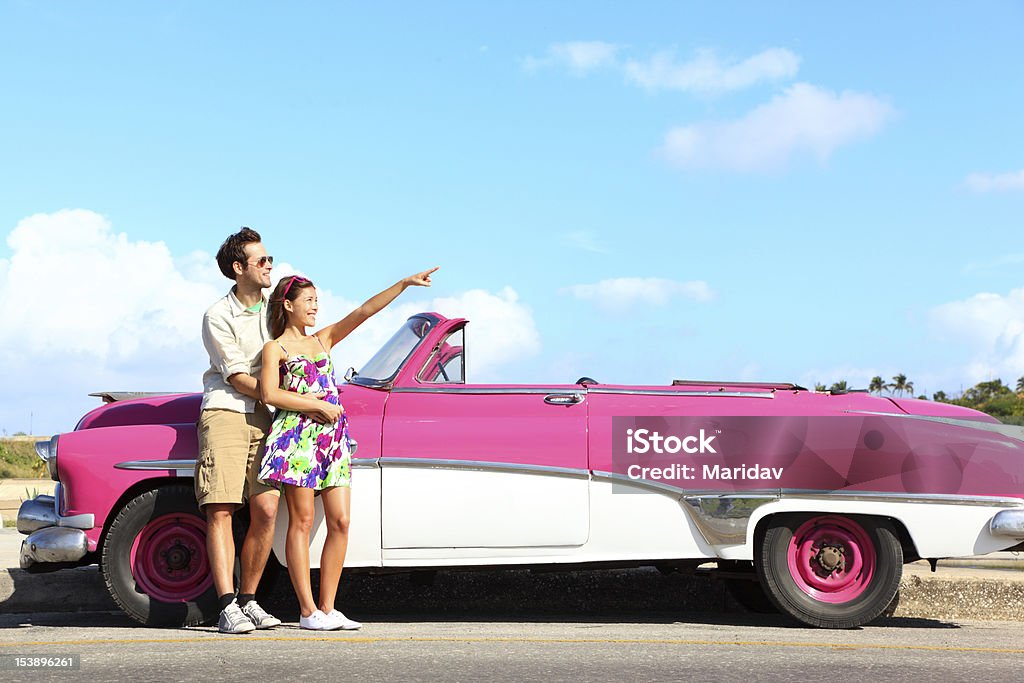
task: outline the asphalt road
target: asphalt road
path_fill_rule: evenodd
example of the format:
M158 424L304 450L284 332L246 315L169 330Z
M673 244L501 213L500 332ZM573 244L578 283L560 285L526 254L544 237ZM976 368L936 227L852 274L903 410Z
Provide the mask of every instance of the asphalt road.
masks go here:
M1 670L1 680L178 681L210 680L235 681L305 679L474 681L479 680L713 680L718 681L856 679L865 678L899 681L944 680L1019 680L1024 653L1024 633L1017 622L950 622L922 619L888 619L858 630L832 631L798 628L779 618L736 614L691 614L675 620L591 621L524 615L515 622L426 621L391 617L366 623L361 632L317 634L299 630L294 624L243 636L224 636L207 627L163 631L139 627L118 613L67 613L36 615L0 615L0 666L10 666L14 655L79 656L79 670Z

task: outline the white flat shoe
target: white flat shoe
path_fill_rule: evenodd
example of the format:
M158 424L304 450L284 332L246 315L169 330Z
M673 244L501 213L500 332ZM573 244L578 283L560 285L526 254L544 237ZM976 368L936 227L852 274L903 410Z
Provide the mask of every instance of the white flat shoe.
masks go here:
M337 628L344 630L356 630L361 628L362 624L354 620L347 618L344 614L334 608L326 617L334 623L338 624Z
M321 631L337 630L341 625L328 618L326 614L320 610L316 610L307 617L300 617L299 624L301 629Z

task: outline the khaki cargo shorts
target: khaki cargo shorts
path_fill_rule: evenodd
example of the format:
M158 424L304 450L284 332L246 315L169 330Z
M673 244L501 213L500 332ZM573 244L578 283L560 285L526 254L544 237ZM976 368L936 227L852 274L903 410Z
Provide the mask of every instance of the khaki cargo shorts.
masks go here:
M279 493L279 487L265 485L256 479L260 469L265 449L265 438L271 426L271 415L265 407L258 406L254 413L243 413L222 409L207 409L202 411L197 427L199 454L196 461L194 482L196 496L199 507L212 503L242 504L250 497L269 491Z

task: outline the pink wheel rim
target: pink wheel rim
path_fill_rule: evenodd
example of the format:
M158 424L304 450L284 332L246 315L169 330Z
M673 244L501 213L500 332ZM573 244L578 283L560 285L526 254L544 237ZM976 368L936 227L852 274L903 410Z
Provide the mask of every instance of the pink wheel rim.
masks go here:
M212 584L206 548L206 522L196 516L182 513L173 513L156 518L147 523L133 543L130 558L132 573L139 588L152 598L165 602L173 603L193 601L203 594Z
M828 603L845 603L860 597L871 584L876 568L876 552L872 540L861 525L850 519L837 516L822 516L810 519L795 531L787 553L788 566L793 580L802 591L816 600Z

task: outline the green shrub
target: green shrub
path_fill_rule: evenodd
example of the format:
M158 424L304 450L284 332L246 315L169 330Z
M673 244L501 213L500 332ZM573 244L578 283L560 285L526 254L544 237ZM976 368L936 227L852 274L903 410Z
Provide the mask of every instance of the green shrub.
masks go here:
M48 478L48 473L46 465L35 452L33 442L21 440L0 439L0 479L7 478Z

